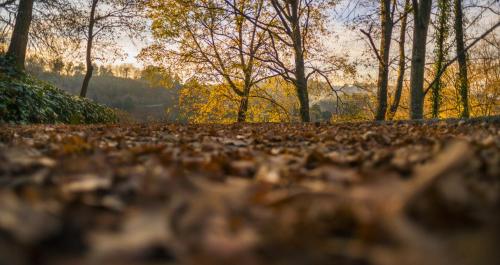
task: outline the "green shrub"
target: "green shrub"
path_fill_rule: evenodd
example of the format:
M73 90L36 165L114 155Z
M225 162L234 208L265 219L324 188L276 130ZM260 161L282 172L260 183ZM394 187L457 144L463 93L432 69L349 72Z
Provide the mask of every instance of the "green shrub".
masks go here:
M3 57L0 61L0 123L15 123L19 124L42 123L88 124L101 123L114 123L118 121L117 115L113 109L93 102L89 100L70 95L52 85L39 80L23 73L16 71L9 67L8 61Z

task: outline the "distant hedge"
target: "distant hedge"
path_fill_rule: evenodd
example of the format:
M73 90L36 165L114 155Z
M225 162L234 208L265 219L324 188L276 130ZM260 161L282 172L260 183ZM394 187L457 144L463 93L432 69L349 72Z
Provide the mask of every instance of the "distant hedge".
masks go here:
M11 68L5 58L0 58L0 123L30 124L34 123L55 124L53 123L79 124L114 123L119 121L116 112L111 108L95 103L90 100L73 96L51 85L23 73L20 73Z

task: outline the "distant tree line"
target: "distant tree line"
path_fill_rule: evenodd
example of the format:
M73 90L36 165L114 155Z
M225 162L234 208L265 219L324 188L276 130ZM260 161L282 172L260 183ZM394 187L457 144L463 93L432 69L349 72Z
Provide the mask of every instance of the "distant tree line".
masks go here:
M154 70L154 66L140 69L128 64L121 65L96 65L93 80L90 84L88 97L99 103L128 112L137 121L159 120L170 121L184 121L179 115L177 104L179 91L182 86L179 80L167 73L160 73ZM80 93L81 84L85 75L85 65L81 63L75 65L71 62L66 62L59 58L48 60L35 57L28 57L26 61L26 71L37 78L51 83L62 89L75 95Z
M95 60L102 54L111 54L119 52L116 46L120 38L125 36L136 37L144 31L145 25L142 13L142 5L140 1L133 0L20 0L18 1L5 1L0 4L2 17L2 22L11 27L11 36L6 55L13 60L13 65L19 70L24 71L28 45L30 41L34 46L42 46L45 50L49 49L66 56L70 55L75 56L80 47L84 46L85 74L82 82L80 95L85 98L94 70ZM15 20L10 19L14 13Z

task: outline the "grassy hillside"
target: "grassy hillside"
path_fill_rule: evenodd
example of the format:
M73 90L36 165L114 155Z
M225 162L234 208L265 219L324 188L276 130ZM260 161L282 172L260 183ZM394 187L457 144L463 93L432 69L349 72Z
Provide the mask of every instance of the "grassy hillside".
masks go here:
M126 78L109 75L102 75L96 74L91 80L88 92L88 97L94 101L108 106L122 110L128 113L138 121L157 120L176 120L178 111L176 107L178 100L178 91L179 85L173 88L155 87L151 86L148 81L141 79L136 79ZM83 75L63 75L52 72L33 72L33 75L40 79L51 83L73 95L79 94L83 78ZM165 111L170 108L170 112Z
M118 121L116 112L110 108L94 102L88 99L84 99L71 95L49 83L40 80L34 77L16 71L10 67L8 62L4 59L0 59L0 123L8 123L25 124L38 123L51 124L55 123L78 124L113 123Z

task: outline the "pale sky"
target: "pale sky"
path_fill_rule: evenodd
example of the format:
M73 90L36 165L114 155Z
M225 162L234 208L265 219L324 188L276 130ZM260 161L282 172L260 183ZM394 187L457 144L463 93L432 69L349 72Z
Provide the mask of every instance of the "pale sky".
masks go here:
M336 54L343 53L349 54L353 58L361 56L364 48L364 44L363 41L358 41L359 37L359 34L347 28L339 21L335 21L331 26L334 31L332 38L328 38L325 42L330 49L334 50ZM138 66L142 66L141 62L137 60L137 56L143 48L147 47L152 41L150 36L146 36L143 40L136 40L132 41L127 38L121 39L118 43L127 55L127 57L116 61L115 64L130 63Z

